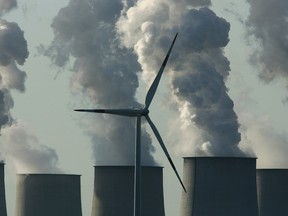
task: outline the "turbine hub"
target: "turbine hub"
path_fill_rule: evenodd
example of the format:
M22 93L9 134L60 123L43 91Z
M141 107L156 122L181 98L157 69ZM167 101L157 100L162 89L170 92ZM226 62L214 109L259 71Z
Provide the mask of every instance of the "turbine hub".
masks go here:
M141 114L141 116L145 116L149 114L149 110L145 108L145 110L144 108Z

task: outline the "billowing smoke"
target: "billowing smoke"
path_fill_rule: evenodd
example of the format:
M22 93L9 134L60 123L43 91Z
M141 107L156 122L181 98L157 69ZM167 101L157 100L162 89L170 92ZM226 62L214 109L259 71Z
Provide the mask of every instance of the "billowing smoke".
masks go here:
M196 7L198 2L202 2L199 6L204 6L203 2L210 5L209 1L189 1L182 0L178 1L168 0L159 1L143 0L137 2L134 6L124 11L117 24L117 30L123 44L126 47L134 50L138 57L138 61L142 66L144 80L150 82L159 68L172 39L176 32L180 32L172 53L170 62L167 69L170 73L170 81L172 93L180 113L182 131L184 135L190 134L190 140L185 139L185 143L181 143L177 148L185 150L180 155L198 155L237 156L245 154L238 147L241 137L238 131L239 126L236 114L233 109L234 105L227 93L227 89L225 83L230 70L228 59L223 55L223 49L229 41L228 35L230 28L230 24L224 19L219 17L207 7ZM192 137L196 128L197 132L197 138Z
M23 93L25 89L26 72L22 71L18 67L23 65L28 57L29 53L26 39L24 37L24 33L20 28L16 22L9 22L3 19L0 19L0 129L2 134L0 142L0 160L4 159L11 160L15 165L17 172L59 172L59 168L56 168L57 156L54 150L39 144L35 136L30 132L28 130L26 125L22 123L18 123L11 115L10 110L14 107L14 102L12 96L12 91L16 90ZM17 5L16 1L6 0L0 0L0 16L3 12L7 12Z
M288 62L287 64L288 54L288 2L284 0L264 0L260 1L254 0L247 0L250 6L249 16L246 21L247 32L250 37L249 39L255 44L253 54L250 59L253 66L257 66L258 76L264 83L268 84L275 83L272 81L281 81L288 86ZM257 153L259 159L258 163L260 167L287 168L288 139L287 135L276 130L268 117L263 117L256 119L246 115L245 118L241 117L241 120L248 128L245 134L245 139L252 140L251 144ZM287 103L288 97L282 101Z
M27 43L24 37L24 33L15 22L9 22L5 20L1 19L0 22L0 86L0 101L1 105L0 112L0 130L6 125L11 125L13 120L10 114L10 110L14 104L11 94L10 90L15 89L21 92L25 91L24 82L26 77L26 73L18 69L17 64L23 65L28 55Z
M259 67L259 77L263 80L268 83L272 81L277 78L283 78L288 82L288 64L287 60L288 56L288 39L287 41L288 33L288 1L284 0L264 0L260 1L254 0L246 0L250 5L250 13L248 19L246 23L249 28L249 34L253 35L257 41L259 45L251 60L255 65Z
M273 124L269 116L265 116L257 117L254 115L247 113L243 112L239 115L241 122L241 128L243 132L243 137L242 139L246 146L253 149L253 151L257 153L257 166L260 168L287 168L288 164L287 162L288 142L288 137L286 133L277 131L273 126Z
M9 11L17 6L17 1L15 0L0 0L0 15Z
M41 144L40 143L37 138L32 132L28 130L28 126L21 122L13 124L10 128L6 128L1 138L2 145L0 150L4 149L5 158L9 159L13 162L16 169L17 173L58 173L62 172L57 166L58 161L58 157L54 149L53 149Z
M119 17L124 7L129 7L132 3L122 4L122 2L117 0L70 0L69 4L60 10L57 16L55 17L51 26L54 32L55 38L49 47L42 49L45 55L49 56L56 65L64 68L69 62L73 61L73 75L71 81L71 86L74 92L82 92L89 100L94 108L124 108L137 107L142 106L135 100L135 94L139 84L137 74L140 70L136 56L128 49L120 45L119 41L116 36L115 24ZM135 119L131 119L122 117L92 114L74 113L82 118L85 116L93 120L82 122L86 127L86 131L92 137L94 156L96 164L123 164L121 165L133 164L134 159L135 127ZM150 138L146 131L143 128L142 135L142 140L143 164L155 164L152 154L154 151Z

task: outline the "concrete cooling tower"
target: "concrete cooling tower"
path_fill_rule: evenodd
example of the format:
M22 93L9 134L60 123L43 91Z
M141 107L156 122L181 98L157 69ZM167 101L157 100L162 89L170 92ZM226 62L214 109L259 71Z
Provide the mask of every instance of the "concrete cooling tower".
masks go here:
M81 216L82 214L80 192L80 175L49 174L18 174L17 177L16 209L16 216Z
M184 158L183 181L188 193L182 192L182 197L180 209L180 216L258 216L256 181L256 158L225 157L193 157L189 158Z
M288 169L257 169L257 184L258 196L259 216L281 216L288 215Z
M96 166L95 168L94 189L92 211L92 216L133 216L134 198L134 166ZM142 167L141 186L142 194L141 201L142 201L141 205L142 216L165 216L164 208L163 187L163 180L162 167L146 167Z
M0 215L3 216L7 216L6 202L5 189L5 184L4 167L4 163L1 163L0 161Z

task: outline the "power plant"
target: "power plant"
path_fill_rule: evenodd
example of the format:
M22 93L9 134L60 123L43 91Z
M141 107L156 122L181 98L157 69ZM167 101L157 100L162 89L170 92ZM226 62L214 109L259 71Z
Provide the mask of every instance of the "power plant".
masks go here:
M277 216L288 215L288 207L287 203L288 199L288 169L257 169L257 178L258 198L259 216Z
M81 202L80 185L80 175L49 174L18 174L17 177L16 210L16 216L82 216Z
M5 182L4 165L6 165L2 162L0 162L0 215L3 216L7 216L6 202L5 189Z
M190 158L184 158L184 175L183 180L188 193L182 192L181 211L180 216L211 216L215 215L220 216L258 216L256 181L256 158L222 157L192 157Z
M134 166L95 166L95 172L94 185L92 209L92 216L113 216L120 215L131 216L133 215L134 195ZM163 178L162 167L144 166L142 167L141 182L141 197L142 209L141 207L142 216L165 216L164 208L163 187Z
M180 209L180 216L251 216L277 216L288 215L288 169L256 169L256 158L240 157L185 157L183 171L183 182L187 192L182 191L182 197L179 201ZM80 175L52 174L17 174L17 186L15 216L82 216L80 185ZM94 166L94 186L92 202L92 216L132 216L134 204L134 166ZM141 216L165 216L164 204L163 175L163 167L143 166L141 170ZM4 177L4 163L0 163L0 216L7 216Z

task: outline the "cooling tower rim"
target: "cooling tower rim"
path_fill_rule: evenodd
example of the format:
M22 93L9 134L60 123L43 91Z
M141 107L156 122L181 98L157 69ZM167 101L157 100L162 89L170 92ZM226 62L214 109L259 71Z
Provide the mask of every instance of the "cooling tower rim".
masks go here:
M107 168L133 168L136 166L132 165L122 165L124 166L120 165L95 165L94 168L102 168L100 167ZM151 166L147 165L148 166L144 165L143 167L143 165L140 167L145 168L156 168L160 169L159 168L163 169L165 167L161 166L155 166L149 165Z
M63 177L66 176L82 176L79 174L64 174L48 173L18 173L17 176L60 176L58 177L63 176Z
M270 172L277 171L288 171L288 168L260 168L255 170L260 171L272 171Z
M256 157L250 157L246 156L248 157L242 156L244 157L238 156L235 157L231 156L195 156L191 157L183 157L183 159L251 159L255 160L253 159L259 159Z

